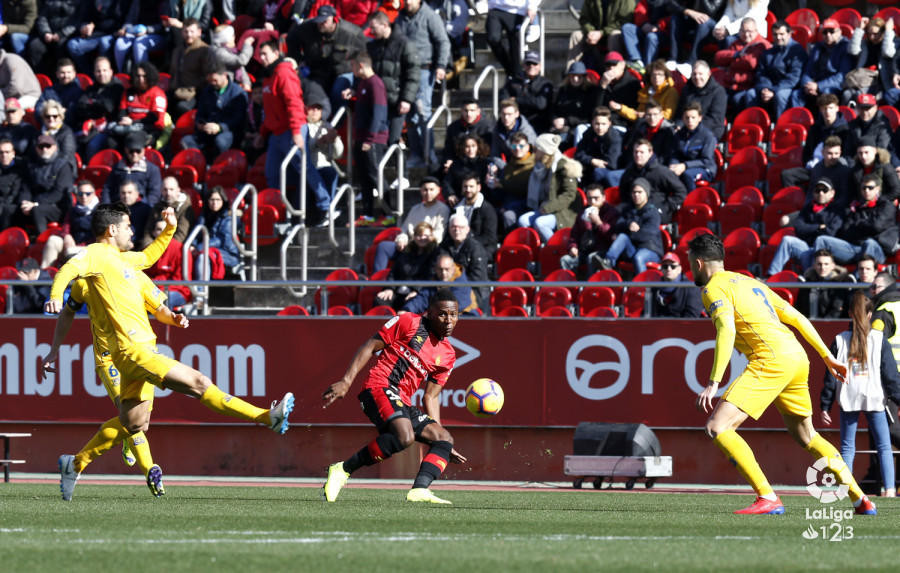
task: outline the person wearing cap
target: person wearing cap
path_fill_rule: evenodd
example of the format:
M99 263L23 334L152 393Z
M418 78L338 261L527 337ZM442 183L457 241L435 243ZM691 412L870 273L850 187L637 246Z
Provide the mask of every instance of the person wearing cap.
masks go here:
M565 78L556 95L551 111L552 116L551 131L561 135L569 145L577 145L576 132L579 126L589 123L592 107L592 88L586 80L587 69L582 62L575 62L569 66Z
M129 69L128 65L135 65L148 61L150 52L164 48L166 40L165 28L160 18L160 4L151 0L132 0L131 8L126 15L124 25L120 32L116 34L116 38L113 47L113 52L116 69L123 71Z
M18 210L20 202L20 195L26 182L26 174L23 162L17 160L14 146L11 140L0 137L0 230L5 230L12 225L13 218Z
M599 182L605 187L612 187L618 185L621 174L618 170L622 153L622 137L619 131L611 128L611 111L607 108L602 106L595 108L591 122L591 128L584 135L576 148L574 159L582 164L585 173L584 182Z
M704 310L699 289L689 287L683 288L675 287L652 288L653 297L652 302L652 317L679 318L699 318L703 316ZM679 256L674 252L668 252L661 258L660 269L662 273L662 282L677 282L691 284L686 281L683 274L683 270Z
M0 138L9 139L13 143L16 154L20 158L25 156L32 143L37 137L39 133L37 129L30 123L23 121L25 116L25 110L17 98L7 98L5 101L5 117L0 128Z
M101 198L103 203L113 203L119 200L119 187L126 179L135 182L146 203L152 207L156 206L161 197L161 173L159 168L151 162L146 160L145 155L146 136L141 133L132 133L125 138L125 151L121 160L115 164L103 187Z
M520 30L526 20L533 21L537 13L541 0L488 0L488 12L485 27L487 35L487 41L494 55L509 77L517 77L522 73L519 57L519 38Z
M897 210L892 201L882 195L882 181L874 172L863 176L859 197L850 204L842 226L835 237L824 235L816 237L813 247L815 251L826 249L832 253L836 262L840 264L846 264L854 262L864 255L869 254L880 264L884 262L887 256L897 251L900 234L896 220Z
M698 60L693 64L691 77L682 90L677 111L674 118L679 122L687 105L692 102L699 102L704 112L703 124L716 136L717 140L721 140L725 130L725 121L728 99L727 91L711 75L710 65L704 60Z
M622 127L630 126L632 122L626 117L627 112L622 109L634 108L638 107L638 93L641 88L641 81L629 73L625 73L626 67L624 58L618 51L610 51L604 59L603 69L594 92L594 106L608 106L613 112L613 124Z
M530 123L520 112L517 102L513 99L504 99L499 102L499 116L491 135L491 157L498 158L504 155L507 159L513 155L510 146L511 137L515 134L521 132L525 134L529 144L533 144L537 136L536 132Z
M698 180L712 181L718 171L715 159L715 151L717 143L715 136L702 123L702 109L699 103L693 102L685 107L682 119L684 124L675 134L675 148L669 157L669 169L678 176L688 192L696 188Z
M817 179L814 185L812 200L807 202L795 216L783 215L779 222L781 228L793 227L795 234L783 237L766 272L768 277L783 270L790 260L797 260L804 271L812 265L815 250L811 247L819 235L835 236L842 226L844 218L844 206L837 198L837 192L831 179L823 177Z
M862 188L862 182L867 175L872 175L878 177L880 184L880 193L889 201L900 199L900 181L896 172L890 162L889 153L883 149L879 149L875 139L870 136L865 136L860 139L856 152L856 158L851 170L849 189L852 193L858 193Z
M747 90L748 98L751 93L756 97L751 105L757 105L768 109L771 117L780 117L789 106L793 90L797 88L808 57L806 51L802 45L792 39L791 35L792 31L791 26L782 19L772 25L772 38L773 46L764 52L760 58L756 71L756 85Z
M183 148L196 148L202 150L209 164L220 154L232 148L234 144L242 140L247 117L248 101L246 92L237 84L230 79L224 66L211 70L207 76L207 85L202 88L197 97L197 102L194 132L183 137L181 143Z
M639 139L635 144L632 150L632 162L625 170L620 179L619 186L621 190L625 191L620 193L622 204L631 205L632 196L627 191L633 188L634 183L639 177L644 179L650 184L645 189L649 195L649 202L659 213L662 224L669 224L687 195L687 190L677 175L659 160L655 155L656 146L646 139Z
M763 53L772 46L757 26L757 21L751 17L745 17L740 23L737 39L729 46L716 52L714 59L716 67L713 74L719 84L725 88L732 103L739 109L751 106L756 97L753 88L756 84L756 70Z
M679 62L686 62L692 66L698 59L698 51L703 44L708 41L717 23L724 13L727 0L666 0L665 4L671 16L669 27L670 59ZM690 52L686 58L682 50L685 44L691 45Z
M622 255L635 266L635 275L645 271L649 262L658 262L664 253L662 238L660 227L661 221L659 211L649 200L652 189L647 179L639 177L631 183L629 193L631 201L620 210L621 214L614 228L615 237L610 247L601 258L601 267L609 269L614 267Z
M643 75L647 66L656 59L661 40L667 43L668 37L658 28L661 21L670 16L666 0L648 0L646 4L648 12L641 17L634 13L634 20L623 23L621 28L625 54L629 66Z
M23 58L13 53L0 49L0 92L6 97L15 97L25 109L33 108L41 94L41 87L31 67Z
M829 18L822 22L820 29L822 41L809 45L809 56L800 81L799 88L794 90L792 97L792 107L809 107L818 95L827 93L840 94L845 76L852 69L853 59L848 52L849 44L848 40L842 36L840 25L836 20Z
M554 94L554 85L550 80L541 74L542 70L539 54L533 50L525 53L523 60L523 75L509 77L500 92L499 97L503 99L512 98L516 100L520 111L534 127L536 131L543 132L550 128L550 110Z
M855 97L857 116L848 122L849 136L847 140L849 150L853 150L858 148L863 138L870 137L874 139L875 147L889 150L893 133L889 122L883 113L878 109L876 95L864 93Z
M582 5L579 17L579 29L573 31L569 39L569 50L567 58L567 67L577 61L581 61L592 69L597 69L601 66L603 52L607 50L616 50L621 48L622 40L623 26L633 20L636 4L636 0L586 0Z
M581 279L585 278L581 269L587 268L590 276L599 269L600 253L606 253L613 241L613 229L619 217L617 208L606 201L602 184L592 183L586 187L585 192L589 204L583 208L571 229L567 253L560 258L560 266L577 274Z
M536 230L545 244L557 229L570 227L574 224L583 204L578 191L578 181L582 178L583 169L579 162L568 158L559 152L560 137L555 134L546 133L539 136L536 141L535 166L529 178L526 202L527 211L519 217L518 224L522 227L531 227Z
M44 232L50 222L62 223L65 212L71 204L70 192L74 182L75 172L70 162L58 152L57 142L53 136L43 133L37 139L35 157L28 163L26 184L20 196L20 213L22 221L35 226L38 234Z

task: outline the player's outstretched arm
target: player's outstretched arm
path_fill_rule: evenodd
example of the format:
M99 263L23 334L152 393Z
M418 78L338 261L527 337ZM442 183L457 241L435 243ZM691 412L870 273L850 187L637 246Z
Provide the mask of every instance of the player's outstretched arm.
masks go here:
M782 322L796 329L803 337L816 351L822 358L831 374L838 380L846 382L847 366L837 360L808 318L791 306L786 304L779 304L776 308L779 318Z
M354 380L359 372L377 352L385 348L385 343L380 337L376 336L366 341L357 351L342 379L332 384L324 391L322 396L324 403L323 408L326 408L336 400L342 398L346 395Z
M41 380L45 378L47 372L56 372L54 364L58 357L58 352L70 329L74 320L75 314L70 308L66 307L60 313L55 327L54 336L51 348L47 356L41 359Z
M90 274L90 270L91 262L88 256L80 255L76 255L68 260L57 273L54 278L49 299L44 306L44 312L50 314L58 314L63 308L63 295L65 290L71 281L77 278Z
M188 328L189 324L188 318L183 314L174 312L167 306L163 304L155 311L154 315L157 320L162 323L180 328Z
M177 227L177 218L173 209L169 207L161 212L167 225L163 232L149 245L141 251L135 252L124 252L120 254L126 262L138 269L145 269L154 265L166 250L176 231Z

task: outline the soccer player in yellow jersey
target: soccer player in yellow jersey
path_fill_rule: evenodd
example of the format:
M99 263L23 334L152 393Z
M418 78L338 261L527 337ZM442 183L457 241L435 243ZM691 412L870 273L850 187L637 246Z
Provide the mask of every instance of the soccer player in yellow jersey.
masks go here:
M96 371L110 398L118 410L120 403L120 374L111 357L109 340L116 335L103 314L96 312L101 303L92 299L92 293L85 279L77 279L73 284L69 298L58 319L50 352L42 361L42 374L55 371L53 365L57 359L59 348L70 330L77 311L87 303L90 317ZM127 436L123 441L123 457L128 466L137 464L144 474L151 491L157 498L165 493L162 481L162 470L153 460L146 436L142 430ZM167 298L142 271L136 270L147 311L154 314L161 323L187 329L189 323L185 315L173 313L165 304ZM95 435L73 458L82 469L114 445L107 437L122 437L124 427L117 416L104 423ZM147 398L152 411L153 386L145 383ZM155 337L148 343L155 343Z
M815 431L812 424L812 408L808 385L809 361L802 346L787 326L793 326L822 358L830 372L839 380L845 380L847 367L836 360L809 320L760 281L724 270L724 248L720 238L706 233L689 242L689 259L695 283L702 288L702 301L716 328L715 356L708 385L696 399L698 410L711 413L704 429L755 490L757 498L753 505L734 512L738 514L782 514L786 510L765 477L748 444L735 431L749 416L757 420L772 402L782 415L790 435L817 459L824 457L838 481L849 488L849 495L858 514L874 515L877 509L859 487L836 448ZM713 402L734 347L750 361L745 370L732 384L713 409Z
M288 417L294 406L294 395L289 392L269 409L259 408L241 399L224 393L200 372L158 352L155 345L148 342L153 336L133 267L121 253L131 250L133 234L127 206L119 203L98 206L92 215L92 229L98 240L68 261L56 275L44 312L55 314L61 311L63 291L71 280L84 277L98 303L96 312L103 314L112 326L115 335L109 341L111 358L122 376L119 415L123 430L106 438L113 444L138 431L145 431L149 424L150 404L146 394L145 382L197 398L207 407L217 412L265 425L281 435L288 430ZM63 455L60 459L61 483L64 497L74 489L75 481L83 468L83 462ZM174 233L173 217L166 216L167 228L160 236L166 244Z

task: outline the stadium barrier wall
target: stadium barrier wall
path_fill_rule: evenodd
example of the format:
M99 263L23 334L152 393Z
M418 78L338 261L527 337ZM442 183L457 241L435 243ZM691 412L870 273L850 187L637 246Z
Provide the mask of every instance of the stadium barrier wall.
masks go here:
M447 478L529 481L563 481L563 456L571 453L574 428L580 421L643 422L655 430L665 455L674 456L675 480L686 483L740 483L740 477L702 432L706 416L693 406L712 365L715 331L708 320L648 320L494 319L460 322L452 340L457 352L456 366L442 397L442 422L452 430L459 450L470 458L470 465L448 467ZM322 410L320 394L328 384L339 379L357 348L381 326L382 319L206 318L193 320L188 331L156 324L160 351L200 369L227 391L262 406L292 390L298 399L289 434L278 438L266 430L216 415L194 400L157 389L150 438L155 458L171 473L197 475L319 476L328 464L349 455L375 435L354 397L362 386L361 374L347 399ZM103 421L116 414L95 374L88 320L78 319L60 353L59 372L40 380L39 360L50 348L55 320L47 318L7 318L0 330L0 427L5 431L31 431L35 436L16 444L16 456L28 462L18 470L29 472L54 471L57 454L76 451ZM805 469L812 461L784 432L780 416L773 409L756 422L747 423L745 434L772 482L805 485ZM491 377L502 384L507 399L501 414L489 419L473 418L463 406L467 383L481 377ZM418 448L412 448L391 462L359 471L359 477L411 478L418 463ZM812 360L811 389L816 411L825 368L817 357ZM118 454L98 459L91 472L123 473ZM845 321L820 321L815 324L827 342L847 326ZM745 361L735 353L727 378L744 368Z

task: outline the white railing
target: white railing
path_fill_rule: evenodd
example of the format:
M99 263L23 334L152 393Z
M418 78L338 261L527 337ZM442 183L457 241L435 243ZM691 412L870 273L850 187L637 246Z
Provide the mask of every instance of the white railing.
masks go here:
M386 211L390 211L399 219L402 215L404 211L404 189L402 183L404 168L404 156L402 147L399 143L395 143L388 148L378 166L377 183L378 199L382 207ZM385 169L392 156L397 153L397 206L395 210L390 210L389 206L385 200L385 188L384 173ZM364 193L370 191L363 189Z
M300 224L305 224L306 216L306 192L307 172L306 149L293 145L290 150L281 163L280 172L280 192L287 211L292 216L296 216L300 218ZM289 200L287 196L287 169L293 157L298 154L300 157L300 181L298 186L300 201L300 205L299 209L295 208Z
M250 260L250 266L251 270L250 277L251 281L257 281L258 257L258 193L254 185L248 183L243 186L233 201L230 210L232 238L237 246L242 257L248 257ZM237 213L239 209L238 207L248 193L251 195L251 222L250 249L246 249L239 236L237 224L238 218Z
M210 270L211 266L209 252L209 232L205 225L196 225L182 244L182 277L193 276L189 254L191 247L198 235L202 235L202 255L204 262L200 279L202 281L210 281ZM201 286L189 285L195 307L200 309L203 315L207 315L210 313L208 301L209 301L209 286Z
M473 87L473 96L477 102L478 101L480 88L482 84L487 78L488 74L492 76L492 105L494 119L498 119L499 107L499 73L496 67L489 64L482 71L478 77Z
M449 126L452 121L452 114L449 105L449 93L445 88L441 95L441 105L432 112L432 115L426 125L424 157L431 158L431 150L433 146L434 136L432 130L442 115L446 114L445 127ZM445 146L448 144L445 140Z
M336 170L348 181L352 181L352 173L353 159L352 148L353 137L352 114L346 105L339 108L330 122L332 128L336 129L341 120L343 115L347 115L346 122L346 126L347 132L345 145L346 161L346 169L345 173L341 173L341 171L334 160L332 163Z
M280 275L283 281L288 281L287 274L287 267L288 249L297 233L301 232L301 281L307 281L308 273L308 263L309 229L302 223L292 225L282 241L280 249ZM308 287L304 284L299 290L291 286L285 286L289 293L297 299L306 295Z
M353 187L350 183L345 183L338 188L332 201L329 208L329 241L335 247L339 247L339 244L335 237L335 209L345 195L347 199L347 211L349 223L348 250L342 252L351 257L355 255L355 192Z
M539 54L543 73L547 72L543 69L545 58L545 45L546 27L544 14L542 10L537 10L536 18L540 26L539 47ZM520 29L519 37L520 59L524 57L527 47L526 37L528 28L531 26L531 23L527 18Z

